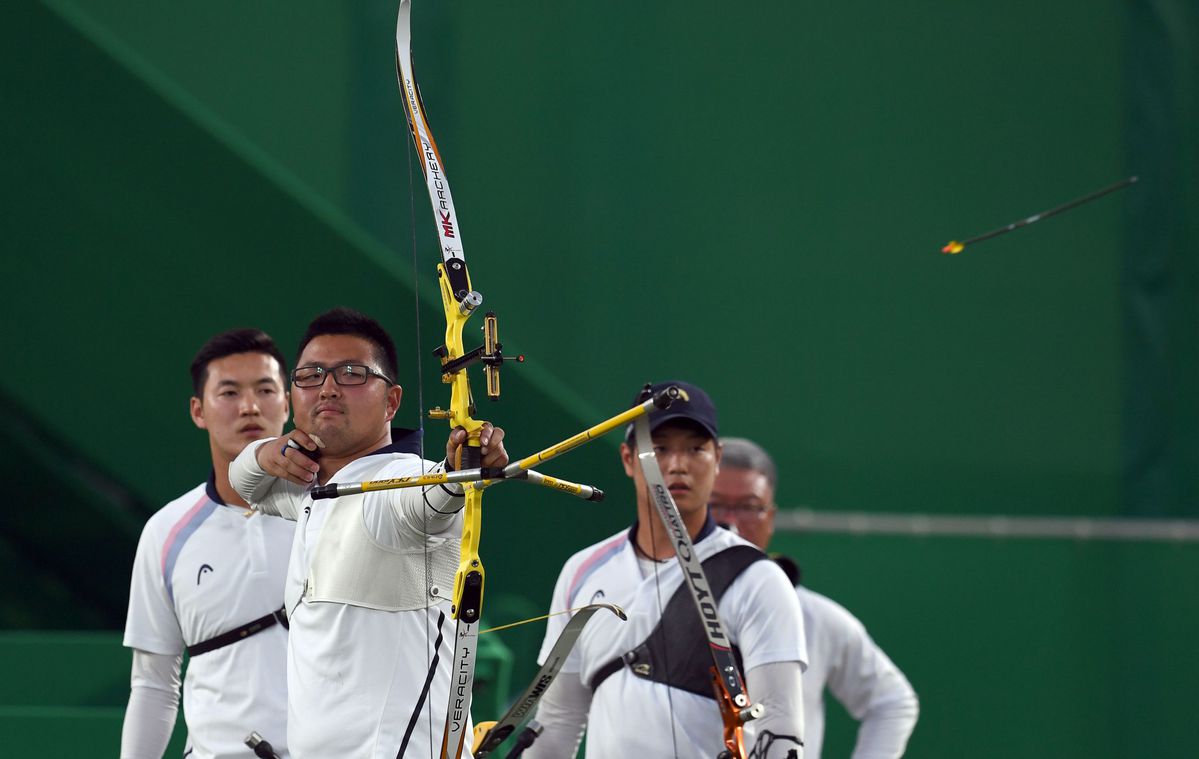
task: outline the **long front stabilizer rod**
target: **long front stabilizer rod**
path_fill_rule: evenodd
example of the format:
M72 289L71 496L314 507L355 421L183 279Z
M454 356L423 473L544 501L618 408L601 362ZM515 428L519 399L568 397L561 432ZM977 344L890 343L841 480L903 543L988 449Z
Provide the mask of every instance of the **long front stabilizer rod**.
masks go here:
M516 479L570 494L587 501L602 501L605 493L596 487L550 476L533 470L527 470L508 478L502 469L474 468L452 472L440 472L408 477L353 483L334 483L313 487L311 495L314 500L325 499L376 491L454 483L474 483L480 490L508 479Z
M458 471L429 473L417 476L351 483L334 483L313 487L310 494L314 500L384 490L454 483L480 483L485 488L501 480L520 479L596 502L603 498L603 492L595 487L571 482L539 473L531 469L534 465L548 461L591 441L622 425L630 423L657 408L667 408L679 394L678 388L671 386L634 407L532 455L501 468L495 467L470 468Z

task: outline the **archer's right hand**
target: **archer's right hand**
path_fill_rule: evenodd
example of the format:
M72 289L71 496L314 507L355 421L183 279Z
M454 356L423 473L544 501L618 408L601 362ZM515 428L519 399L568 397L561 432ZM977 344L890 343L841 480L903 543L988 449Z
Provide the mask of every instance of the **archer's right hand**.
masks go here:
M259 446L256 452L256 459L260 467L268 474L306 487L315 482L320 468L317 459L324 444L317 437L296 429L284 435Z

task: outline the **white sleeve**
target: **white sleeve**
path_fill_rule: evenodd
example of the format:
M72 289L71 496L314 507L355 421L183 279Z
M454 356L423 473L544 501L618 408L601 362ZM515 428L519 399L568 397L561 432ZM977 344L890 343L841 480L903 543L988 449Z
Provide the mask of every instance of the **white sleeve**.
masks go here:
M768 663L795 661L805 668L808 660L802 612L794 589L781 569L773 561L757 561L741 573L726 590L719 605L719 612L728 629L729 637L740 649L746 671Z
M306 489L298 484L269 475L260 466L256 457L257 450L263 445L272 443L278 438L268 438L247 444L229 468L230 482L235 491L257 510L269 515L278 516L294 521L298 520L299 502L304 496Z
M175 726L179 696L181 655L155 654L134 648L131 676L131 691L122 729L120 759L160 759L165 751Z
M157 654L182 655L185 642L173 602L168 593L161 563L161 554L163 542L159 520L155 516L144 526L136 551L130 584L129 601L123 643L127 647Z
M849 624L839 626L838 634L844 637L835 661L829 672L828 685L830 691L845 707L850 714L861 722L852 759L896 759L902 756L917 720L919 708L917 697L908 680L871 638L858 620L847 612Z
M437 535L446 531L456 524L456 517L465 505L462 486L454 483L445 486L437 485L421 488L405 488L381 492L389 498L397 519L414 526L421 532L427 535ZM430 474L439 473L445 470L444 462L438 462L426 470Z
M523 755L527 759L569 759L575 757L586 727L593 693L581 681L578 673L560 672L540 701L535 718L544 728L542 733Z
M802 745L804 728L801 668L798 661L765 664L748 671L746 675L746 688L755 703L760 703L765 709L763 716L753 722L756 738L753 746L747 746L751 756L767 759L787 759L793 755L796 759L803 759ZM796 749L795 755L789 753Z
M390 548L405 549L414 541L421 542L427 539L458 539L462 524L460 513L465 504L461 486L454 484L372 491L365 494L362 509L366 527L376 540ZM411 460L392 464L370 475L371 480L415 476L421 473L433 474L444 470L444 464L418 460L414 465Z

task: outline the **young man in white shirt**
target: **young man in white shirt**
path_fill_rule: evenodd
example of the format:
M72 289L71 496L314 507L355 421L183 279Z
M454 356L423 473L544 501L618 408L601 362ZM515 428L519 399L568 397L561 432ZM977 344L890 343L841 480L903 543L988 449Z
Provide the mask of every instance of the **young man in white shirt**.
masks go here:
M183 651L191 653L182 698L193 759L222 759L249 755L244 740L253 731L263 736L281 757L286 757L286 631L282 615L284 579L294 531L293 523L253 512L230 485L227 467L248 442L280 434L288 415L285 361L269 336L259 330L243 329L217 334L200 349L191 366L194 394L189 401L193 423L208 433L212 471L207 480L153 514L142 531L134 564L124 644L133 649L131 693L122 729L121 759L161 759L175 725L179 696L179 675Z
M709 680L711 664L701 619L689 597L681 614L673 617L668 600L677 591L686 593L673 543L651 501L631 433L621 448L622 463L635 488L636 520L632 527L575 554L566 563L555 586L550 612L559 612L599 600L621 606L628 615L627 623L605 614L590 621L541 703L536 717L545 730L526 755L530 759L573 757L586 728L588 757L715 757L723 750L721 713ZM649 421L657 463L717 598L718 613L739 657L750 701L764 705L765 715L745 726L745 746L758 757L802 756L801 668L806 659L801 615L793 591L781 569L730 531L717 527L708 514L707 502L721 459L715 408L704 391L685 382L657 384L655 391L675 384L687 393L667 409L650 412ZM541 653L543 661L569 618L565 615L550 617ZM681 643L688 638L699 643L698 655ZM721 562L735 556L748 558L735 565Z
M797 564L779 556L792 579L802 608L810 663L803 677L807 759L820 759L825 724L824 691L826 687L860 723L852 759L896 759L902 755L918 717L918 698L904 675L871 638L860 621L836 602L801 585ZM713 489L711 507L716 519L736 526L741 536L765 550L774 531L776 466L767 452L751 440L723 437L724 458Z
M283 437L248 446L229 469L234 486L256 509L298 522L284 596L291 627L288 646L289 748L296 759L427 757L439 753L449 691L455 632L449 604L460 548L462 492L456 485L387 490L315 501L309 492L313 484L346 483L411 476L442 469L446 464L422 460L409 432L390 428L403 392L395 382L397 358L392 339L376 321L354 310L336 309L314 318L302 339L290 389L296 428ZM486 424L481 432L482 466L506 465L502 430ZM446 460L454 461L467 436L461 428L452 431L446 445Z

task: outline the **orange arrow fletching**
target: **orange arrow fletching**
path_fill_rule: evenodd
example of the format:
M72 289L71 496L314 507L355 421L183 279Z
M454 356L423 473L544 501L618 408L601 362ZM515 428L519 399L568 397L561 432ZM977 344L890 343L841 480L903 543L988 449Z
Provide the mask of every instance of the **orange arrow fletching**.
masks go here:
M957 241L951 241L940 250L944 254L958 254L966 247L961 243Z

